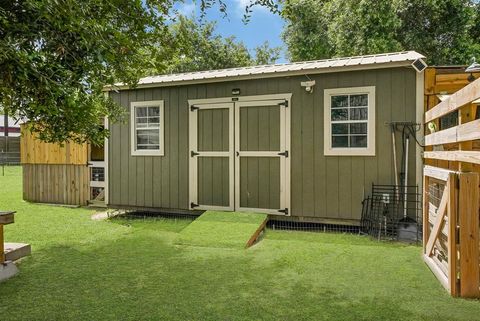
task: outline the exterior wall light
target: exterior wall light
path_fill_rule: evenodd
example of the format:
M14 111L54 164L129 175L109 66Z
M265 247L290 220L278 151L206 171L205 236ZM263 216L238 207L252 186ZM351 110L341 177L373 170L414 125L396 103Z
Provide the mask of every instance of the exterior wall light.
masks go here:
M475 72L480 72L480 64L476 62L476 60L474 56L472 59L472 64L466 68L465 72L470 74L467 79L469 82L473 82L476 79L474 75L472 74Z

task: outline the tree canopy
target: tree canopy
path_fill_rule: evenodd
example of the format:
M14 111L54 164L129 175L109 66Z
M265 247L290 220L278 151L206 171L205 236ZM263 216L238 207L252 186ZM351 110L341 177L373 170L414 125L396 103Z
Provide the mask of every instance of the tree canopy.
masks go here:
M427 56L429 64L467 64L473 55L480 56L480 3L474 0L309 0L286 0L281 11L287 22L283 35L290 57L293 61L319 59L343 56L359 55L406 50L415 50Z
M29 119L29 129L38 134L40 139L50 142L63 142L69 140L101 144L108 133L102 126L95 126L104 116L115 122L122 118L121 108L102 93L103 86L120 82L135 86L139 78L152 71L156 73L229 67L260 62L269 62L276 57L277 51L265 45L256 49L259 61L251 56L245 46L231 38L223 39L213 34L214 26L208 22L199 29L195 22L183 18L177 23L173 22L176 15L174 8L175 0L149 0L143 1L121 0L14 0L0 2L0 104L8 114ZM222 0L199 0L203 12L217 2L220 11L226 11L226 6ZM267 6L270 0L262 0Z
M105 115L116 121L120 117L119 108L102 94L102 86L120 81L131 84L135 83L142 72L146 59L141 48L150 47L153 42L160 42L166 46L171 40L166 33L162 33L166 28L171 2L167 1L89 0L78 1L74 0L15 0L0 2L0 103L8 113L31 119L32 130L38 132L41 139L52 142L56 141L60 142L70 139L81 141L89 140L95 143L100 143L107 133L99 126L95 126ZM167 35L159 38L159 34ZM161 60L161 56L154 56Z
M217 69L238 67L273 63L279 58L280 52L280 48L271 48L267 42L253 49L254 53L253 56L243 42L239 41L234 37L222 37L216 33L216 24L213 22L199 22L194 17L188 18L183 16L179 16L178 21L168 27L174 42L170 48L162 48L170 52L171 59L164 62L164 70L153 70L152 73L165 72L173 73L178 72L199 71Z

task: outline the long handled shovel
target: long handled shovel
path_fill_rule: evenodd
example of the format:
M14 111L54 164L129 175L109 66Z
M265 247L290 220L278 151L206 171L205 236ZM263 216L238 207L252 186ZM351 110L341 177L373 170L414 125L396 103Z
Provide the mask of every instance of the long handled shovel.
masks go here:
M397 190L399 185L398 178L397 158L396 147L395 128L395 124L391 124L392 145L393 151L394 170L395 180L396 190ZM398 198L398 191L396 191L395 194L395 200L399 199Z

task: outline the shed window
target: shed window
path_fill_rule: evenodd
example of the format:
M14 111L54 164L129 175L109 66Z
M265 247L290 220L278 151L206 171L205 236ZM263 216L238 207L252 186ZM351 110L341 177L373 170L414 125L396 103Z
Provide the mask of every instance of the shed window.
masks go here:
M326 89L324 101L325 129L324 151L325 155L375 155L375 87L357 87L353 88Z
M131 105L131 122L132 130L131 134L132 146L132 155L163 155L163 139L164 121L163 112L164 106L163 101L148 101L144 102L133 102Z

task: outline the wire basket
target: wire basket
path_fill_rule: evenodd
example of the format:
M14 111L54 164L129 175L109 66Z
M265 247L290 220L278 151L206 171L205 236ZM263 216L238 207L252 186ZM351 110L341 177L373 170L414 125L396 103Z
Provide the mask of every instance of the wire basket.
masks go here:
M418 191L418 186L384 185L378 185L372 184L372 195L364 199L362 203L362 213L360 227L361 233L368 234L380 240L395 240L411 242L419 242L422 238L421 196Z

